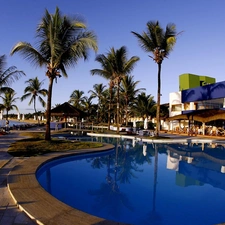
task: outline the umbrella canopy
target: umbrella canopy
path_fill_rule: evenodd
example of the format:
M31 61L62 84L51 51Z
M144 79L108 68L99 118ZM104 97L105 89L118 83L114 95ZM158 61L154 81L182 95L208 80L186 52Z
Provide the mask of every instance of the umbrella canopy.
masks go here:
M136 120L134 120L133 123L133 127L136 128Z
M133 139L132 144L133 147L135 147L136 143L136 141L137 140Z
M51 110L51 116L68 117L80 117L84 116L84 112L83 112L80 110L76 108L67 102L64 103L56 107Z
M147 145L145 144L143 144L143 156L146 156L147 154Z
M0 120L4 119L3 118L3 111L1 109L0 114Z
M148 123L147 118L145 118L144 123L144 129L148 129Z

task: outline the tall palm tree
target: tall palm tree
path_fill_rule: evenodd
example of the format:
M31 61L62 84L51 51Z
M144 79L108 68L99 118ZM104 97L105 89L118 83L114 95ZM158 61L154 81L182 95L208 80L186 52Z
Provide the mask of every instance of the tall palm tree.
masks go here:
M39 81L38 77L35 77L35 78L25 81L25 84L29 84L28 85L24 90L24 94L21 98L21 102L22 101L30 97L30 101L29 101L28 105L31 105L33 103L35 114L37 117L36 102L37 98L43 107L47 106L46 105L46 102L44 100L41 96L45 96L44 97L48 94L48 90L46 89L41 88L44 83L44 81ZM38 121L39 123L39 120Z
M99 122L98 119L99 119L98 117L100 108L101 108L103 97L106 86L107 85L103 85L102 83L100 84L95 84L93 87L94 90L87 91L89 92L87 93L91 93L91 97L96 98L98 99L97 116L97 122Z
M101 69L93 69L90 71L92 75L98 75L103 77L108 80L109 80L109 96L108 113L108 130L110 130L111 112L112 103L113 91L114 86L113 75L113 71L111 63L108 57L109 53L108 51L107 55L101 54L97 55L95 61L99 62L101 66Z
M102 68L102 70L91 70L92 75L96 74L102 76L107 79L110 79L110 85L112 85L116 86L117 92L116 96L117 100L117 133L119 133L119 121L120 103L119 105L120 97L120 84L123 77L130 74L140 57L134 56L129 59L127 57L128 52L126 47L122 46L120 49L116 50L112 47L105 57L104 55L97 56L96 61L100 61Z
M73 104L73 106L79 109L82 109L83 106L82 106L85 100L86 100L86 96L84 96L84 92L79 90L74 90L70 96L70 100L68 102Z
M147 31L140 34L132 31L132 32L137 38L139 42L140 46L145 52L149 52L153 55L148 57L150 57L157 63L158 67L158 76L157 105L157 109L156 118L157 122L156 129L156 136L160 135L159 134L160 126L160 107L161 85L161 66L164 59L164 58L168 58L168 57L174 46L176 42L176 38L178 34L176 31L176 27L175 24L171 23L166 26L166 30L164 31L158 21L151 21L147 22Z
M129 108L130 104L134 101L136 96L141 90L145 90L145 88L137 88L137 86L140 81L134 81L134 76L129 75L124 77L123 78L121 84L121 95L123 96L124 100L125 109L125 113L126 127L128 123L128 116Z
M19 110L17 106L15 104L16 100L20 98L16 97L18 98L15 97L16 93L13 89L9 89L5 91L4 92L4 96L0 96L1 100L2 98L2 103L0 103L0 112L1 110L4 111L5 109L6 113L6 121L8 121L8 113L10 110L17 109L15 110L19 112Z
M11 84L21 78L21 77L26 74L22 71L16 69L18 68L14 66L12 66L6 69L6 57L7 56L4 55L0 56L0 93L3 92L8 89Z
M50 130L51 108L52 95L53 81L62 76L68 77L66 69L76 65L81 58L88 59L88 50L92 49L97 52L97 44L96 37L93 32L87 30L85 23L78 19L73 19L67 16L61 14L58 7L56 7L55 13L51 14L46 10L41 22L38 26L36 31L37 33L38 44L37 48L33 47L30 43L24 42L20 42L15 45L11 51L11 55L17 52L21 53L24 58L28 60L32 63L37 66L45 66L47 70L46 75L49 79L46 116L46 127L45 140L51 140Z

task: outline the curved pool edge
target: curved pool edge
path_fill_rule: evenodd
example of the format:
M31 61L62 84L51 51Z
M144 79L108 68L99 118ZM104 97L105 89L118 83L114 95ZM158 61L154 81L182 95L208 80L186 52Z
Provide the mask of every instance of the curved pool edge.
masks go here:
M137 136L118 134L108 134L90 133L92 132L86 134L89 136L96 137L110 137L119 138L128 139L145 142L148 143L225 143L225 138L219 139L216 138L216 136L205 137L191 136L184 136L173 134L172 133L170 138L166 138L166 137L169 137L165 135L165 139L151 139L147 138L144 136Z
M69 152L53 153L46 155L35 157L31 157L20 164L14 167L8 176L8 180L7 184L9 192L20 210L24 211L31 219L35 220L37 224L44 225L62 225L60 224L69 225L91 225L108 225L123 224L116 222L110 221L94 216L73 208L60 201L44 190L39 183L36 178L36 173L39 168L44 164L49 161L59 158L79 154L88 154L96 152L103 151L111 150L115 146L110 144L104 144L104 146L99 148L86 149L70 151Z

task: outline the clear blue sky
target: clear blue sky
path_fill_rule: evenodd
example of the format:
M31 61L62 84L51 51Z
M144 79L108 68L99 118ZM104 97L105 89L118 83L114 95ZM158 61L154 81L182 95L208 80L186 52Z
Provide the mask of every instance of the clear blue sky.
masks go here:
M179 75L185 73L195 73L193 74L215 77L217 82L225 80L225 15L224 11L225 7L225 0L159 0L155 1L151 0L84 0L80 1L72 0L0 0L1 5L0 22L1 35L0 36L0 55L7 54L7 67L11 66L15 66L26 73L26 77L21 79L12 85L16 92L18 97L22 96L25 85L24 82L30 78L38 76L40 80L45 80L44 88L48 88L48 80L45 74L45 69L34 68L18 54L11 56L9 54L12 48L17 42L22 41L30 42L33 46L35 42L35 34L36 28L42 17L46 9L53 14L57 5L63 14L70 15L81 15L85 20L89 29L94 31L98 38L98 43L99 49L97 54L105 54L112 47L117 49L125 45L128 50L128 57L139 56L140 60L133 71L135 81L140 81L138 88L146 88L146 93L153 95L156 100L157 86L157 66L139 46L137 40L130 32L133 31L140 33L146 29L146 23L151 20L158 20L164 28L169 23L175 23L178 31L184 31L179 37L173 52L170 55L168 59L165 59L162 65L162 92L161 103L167 103L169 100L169 93L178 91L179 87ZM68 78L60 78L57 83L54 83L52 105L68 101L71 94L75 89L83 90L88 97L88 91L92 89L94 84L99 83L107 84L106 80L100 77L90 75L90 70L101 67L95 60L96 55L92 52L88 61L84 62L81 60L75 68L71 68L68 72ZM28 106L28 100L23 102L17 101L21 113L33 112L33 106ZM39 111L44 109L38 105Z

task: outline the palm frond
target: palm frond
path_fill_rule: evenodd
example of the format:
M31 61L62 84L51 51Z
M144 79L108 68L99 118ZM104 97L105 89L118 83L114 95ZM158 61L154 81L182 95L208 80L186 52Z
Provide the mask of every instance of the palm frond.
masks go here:
M32 44L25 42L20 42L16 44L11 51L11 53L9 54L13 55L13 54L18 52L19 53L23 56L23 58L29 61L32 65L37 66L42 66L47 64L48 62L48 58L43 57L43 56L39 51L30 45Z

